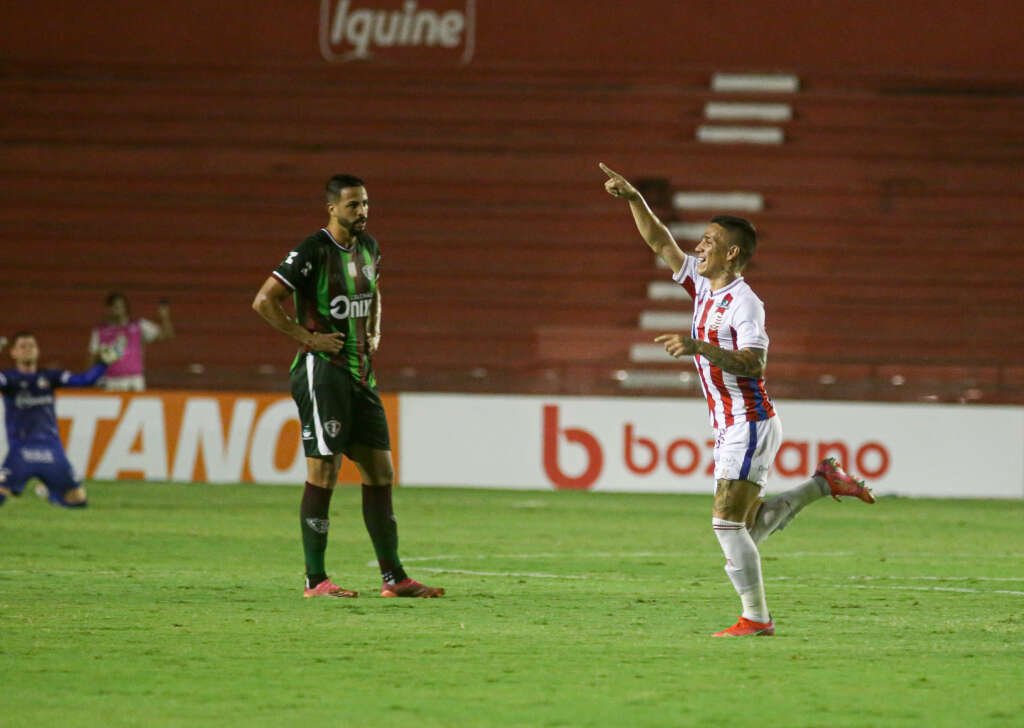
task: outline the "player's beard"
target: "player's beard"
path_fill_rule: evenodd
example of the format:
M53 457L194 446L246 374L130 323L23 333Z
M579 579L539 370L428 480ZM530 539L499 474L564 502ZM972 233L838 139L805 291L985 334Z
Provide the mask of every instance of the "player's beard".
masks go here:
M354 235L365 231L367 220L366 218L360 218L351 222L345 222L344 227L348 230L349 234Z

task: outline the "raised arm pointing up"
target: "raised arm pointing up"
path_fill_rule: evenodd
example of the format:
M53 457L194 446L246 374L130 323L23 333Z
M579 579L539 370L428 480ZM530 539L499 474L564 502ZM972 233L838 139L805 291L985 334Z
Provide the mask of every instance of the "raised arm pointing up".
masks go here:
M599 167L609 177L605 182L605 189L611 195L628 201L638 230L651 249L666 262L673 272L678 272L685 260L686 255L679 247L669 230L651 210L641 194L625 177L611 169L603 163L599 163Z

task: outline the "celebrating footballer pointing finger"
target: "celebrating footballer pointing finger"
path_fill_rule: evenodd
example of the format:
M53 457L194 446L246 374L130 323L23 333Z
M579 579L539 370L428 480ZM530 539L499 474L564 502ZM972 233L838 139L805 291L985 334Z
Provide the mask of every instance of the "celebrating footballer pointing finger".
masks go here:
M782 438L781 420L766 390L764 376L769 338L766 332L764 306L742 275L754 252L757 238L753 224L744 218L726 215L713 217L691 254L682 251L666 226L654 214L643 197L626 178L600 162L600 169L606 174L605 189L612 196L627 201L636 226L647 245L673 270L673 280L685 289L694 302L693 321L690 331L665 333L655 337L672 357L692 356L706 398L715 439L714 455L716 484L711 523L726 559L725 569L742 603L742 614L735 624L713 636L774 635L775 625L766 602L758 544L769 535L785 527L805 505L826 495L851 495L871 504L875 500L864 484L848 475L833 457L822 461L811 479L790 490L765 500L761 496Z

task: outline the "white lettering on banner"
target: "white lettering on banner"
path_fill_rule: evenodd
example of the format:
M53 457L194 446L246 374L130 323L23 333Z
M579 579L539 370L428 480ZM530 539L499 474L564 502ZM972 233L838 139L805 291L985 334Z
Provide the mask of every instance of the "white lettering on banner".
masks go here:
M122 415L109 444L93 475L96 479L116 479L121 472L141 472L144 479L163 480L168 479L167 444L163 404L158 397L138 397L131 400ZM140 450L132 451L133 445L140 440Z
M712 431L706 427L706 405L694 398L675 399L414 394L403 394L400 403L403 484L414 485L513 488L566 488L604 491L712 493L714 488ZM767 491L774 494L807 480L823 457L837 456L854 475L866 478L876 493L934 497L1023 497L1024 488L1024 407L1010 407L789 401L776 403L785 438L768 480ZM460 457L453 460L436 457L455 440L460 443Z
M605 447L591 432L580 428L569 428L559 431L559 407L555 405L544 405L543 413L544 469L555 488L588 489L600 479ZM699 474L710 477L714 476L714 439L704 440L704 469L699 468L702 462L700 446L690 438L674 439L661 448L654 439L636 435L634 422L625 422L623 426L623 460L627 470L636 476L645 477L659 469L664 451L665 468L678 477ZM816 454L812 461L808 456L812 451L811 442L784 440L775 464L778 473L785 476L809 477L822 458L835 454L865 477L876 478L882 477L888 472L891 456L886 447L878 442L865 443L856 448L850 448L844 441L818 442L813 450ZM588 464L583 474L575 478L567 477L560 467L558 459L557 439L559 435L584 447L588 454ZM686 464L681 466L677 459L680 449L687 452ZM785 459L791 451L799 454L798 460L794 463ZM853 461L846 454L850 452L855 452Z
M86 395L63 394L57 398L57 416L67 424L65 448L75 472L90 478L115 479L124 477L160 480L264 483L291 484L305 480L306 464L302 443L298 437L299 423L293 401L289 397L243 396L171 396L156 394L143 396L90 394ZM8 449L5 435L0 428L0 462ZM205 466L200 478L199 462ZM230 406L230 414L220 410ZM0 418L4 410L0 400Z
M438 5L450 6L456 4L426 0L432 7L419 7L417 0L404 0L397 9L391 1L386 9L357 6L380 4L369 0L321 0L320 25L320 52L326 61L344 61L373 58L372 48L379 51L402 47L440 48L450 50L463 47L458 61L465 65L473 56L475 40L475 0L466 0L462 10L453 8L441 9Z
M275 462L275 453L282 430L288 422L297 421L294 403L288 398L267 407L258 421L252 435L249 456L249 468L253 481L259 483L291 483L302 482L306 476L306 463L301 440L297 440L295 456L289 467L283 470L277 468Z
M97 422L102 419L116 419L121 409L121 399L115 396L107 397L79 397L63 394L57 399L56 411L58 418L67 418L71 421L65 451L76 473L83 474L87 472L90 456L95 438Z
M215 399L194 397L187 400L184 410L171 478L176 481L193 482L200 446L202 449L207 481L215 483L233 483L240 481L246 452L248 437L251 430L256 409L255 400L242 398L235 401L227 443L225 448L220 407Z

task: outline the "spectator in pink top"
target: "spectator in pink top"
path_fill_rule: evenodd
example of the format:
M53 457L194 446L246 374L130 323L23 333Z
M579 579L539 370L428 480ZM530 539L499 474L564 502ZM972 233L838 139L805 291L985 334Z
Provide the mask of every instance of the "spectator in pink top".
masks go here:
M157 311L158 323L144 318L132 319L127 298L119 292L113 292L106 297L107 321L93 329L89 344L89 352L92 363L97 361L102 347L112 347L121 354L121 358L110 367L98 385L109 391L145 391L144 364L144 345L157 341L165 341L174 338L174 329L167 301L161 301Z

